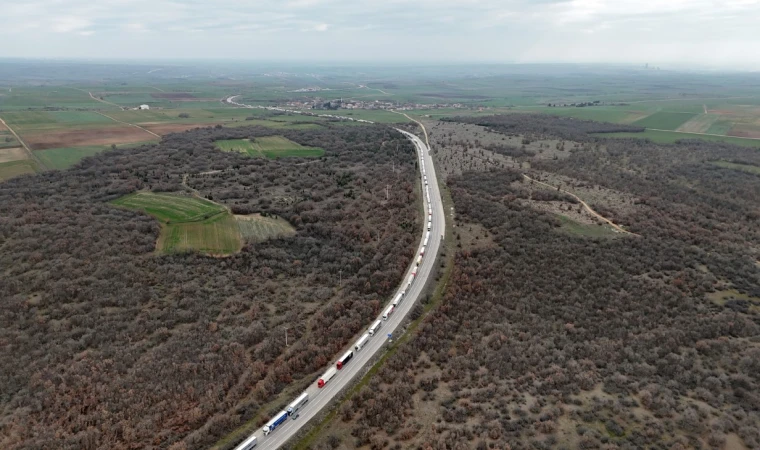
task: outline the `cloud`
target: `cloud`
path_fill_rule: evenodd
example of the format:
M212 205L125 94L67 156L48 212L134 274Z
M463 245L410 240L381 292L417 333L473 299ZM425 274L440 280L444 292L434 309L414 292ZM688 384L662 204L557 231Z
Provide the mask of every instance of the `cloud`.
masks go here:
M64 16L57 18L53 19L52 30L59 33L65 33L77 31L87 28L91 25L91 22L85 18L73 16Z
M117 47L121 56L136 58L214 57L255 59L332 60L479 61L502 62L524 61L633 62L712 62L760 66L760 28L755 23L760 14L760 2L756 0L469 0L258 0L249 3L236 0L215 0L212 8L206 0L26 0L9 3L3 10L5 27L0 28L0 39L14 41L14 45L0 48L0 56L112 57ZM31 30L20 42L16 33ZM240 42L260 43L266 44L240 47ZM80 39L97 33L98 39Z

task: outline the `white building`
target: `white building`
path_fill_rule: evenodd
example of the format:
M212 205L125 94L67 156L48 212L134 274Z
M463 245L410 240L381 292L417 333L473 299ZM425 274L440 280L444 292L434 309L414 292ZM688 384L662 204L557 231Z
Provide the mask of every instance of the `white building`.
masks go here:
M149 105L145 104L141 105L139 107L140 110L148 110L150 109Z

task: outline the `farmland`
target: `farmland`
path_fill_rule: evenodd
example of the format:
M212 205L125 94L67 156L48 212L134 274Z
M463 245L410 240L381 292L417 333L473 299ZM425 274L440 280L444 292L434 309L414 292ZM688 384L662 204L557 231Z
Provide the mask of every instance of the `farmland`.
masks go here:
M307 147L291 141L281 136L268 136L256 138L253 141L248 139L226 140L217 141L216 144L222 151L230 151L242 153L254 157L266 157L272 159L283 157L318 157L324 155L324 150L320 148Z
M165 225L157 244L157 251L165 253L170 253L192 251L196 251L213 255L225 255L235 253L241 249L242 244L237 222L231 214L225 212L207 219L198 221L181 223L172 223Z
M160 253L170 253L196 251L213 255L228 255L239 251L245 242L257 243L274 238L291 236L295 234L295 230L285 219L270 216L266 217L259 214L245 215L233 215L223 206L202 198L146 192L138 192L113 201L114 205L130 209L142 211L151 215L162 223L161 232L155 248Z
M643 126L641 127L669 130L675 130L696 116L694 113L682 112L668 112L660 111L634 122L634 125Z
M27 160L18 160L15 161L0 163L0 181L4 181L17 176L27 174L32 174L37 172L37 167L34 162Z
M272 238L290 236L296 233L294 228L284 219L277 217L265 217L259 214L253 214L251 215L236 215L235 217L241 234L246 241L253 242L260 242Z
M175 223L201 221L227 211L224 207L208 200L192 197L167 194L160 194L148 192L139 192L121 198L113 202L116 205L132 209L140 210L152 215L164 223Z

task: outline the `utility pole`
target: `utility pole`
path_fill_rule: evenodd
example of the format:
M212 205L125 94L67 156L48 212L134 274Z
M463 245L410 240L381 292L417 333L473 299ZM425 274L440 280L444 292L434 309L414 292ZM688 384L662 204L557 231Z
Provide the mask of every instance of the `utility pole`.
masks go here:
M342 270L339 270L339 287L342 287Z
M385 189L386 191L386 201L390 200L389 199L389 185L386 185Z
M288 345L288 327L286 327L285 330L286 344L286 348Z

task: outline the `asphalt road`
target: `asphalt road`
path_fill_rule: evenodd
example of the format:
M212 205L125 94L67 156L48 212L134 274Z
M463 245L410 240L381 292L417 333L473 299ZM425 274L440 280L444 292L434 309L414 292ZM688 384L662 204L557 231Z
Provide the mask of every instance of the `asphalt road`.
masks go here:
M380 329L360 351L354 351L354 357L321 390L314 381L306 391L309 395L309 401L299 410L297 419L288 419L266 437L260 428L254 434L257 438L257 449L279 449L324 408L356 377L365 374L369 368L367 364L388 342L388 333L394 333L419 298L423 288L430 276L436 262L436 257L445 231L444 212L433 163L426 145L416 135L398 130L412 140L417 148L418 154L422 153L429 185L432 210L432 222L430 239L416 277L401 303ZM425 220L417 253L419 255L427 229L428 206L425 194L425 187L420 173L420 182L422 186L422 197L425 204ZM381 311L387 306L407 282L415 265L416 255L402 280L402 284L392 298L387 298ZM336 355L336 359L350 348L347 347ZM351 348L365 330L350 343ZM330 364L335 365L335 359Z

